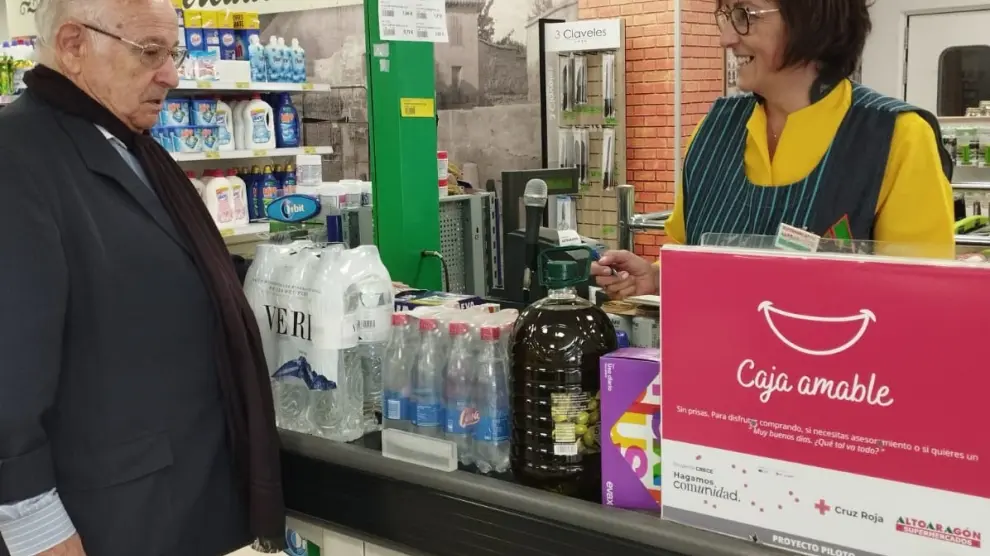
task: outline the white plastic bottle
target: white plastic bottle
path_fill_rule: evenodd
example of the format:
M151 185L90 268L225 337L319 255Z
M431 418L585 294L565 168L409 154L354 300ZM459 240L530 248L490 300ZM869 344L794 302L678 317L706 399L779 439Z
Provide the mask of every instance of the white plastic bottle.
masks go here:
M234 219L234 203L230 183L224 176L222 170L209 170L203 175L207 178L203 195L206 206L219 228L223 229L230 228L236 225Z
M280 77L281 82L294 82L294 75L293 54L291 48L287 46L284 37L279 37L277 40L277 44L279 52L279 58L281 62Z
M237 103L237 107L234 111L235 143L238 150L247 150L249 147L249 142L247 138L250 127L246 115L248 106L250 102L249 97Z
M236 141L234 137L234 133L233 112L231 106L218 98L215 119L215 123L217 127L218 151L231 151L236 149Z
M291 48L293 72L295 78L294 81L298 83L302 83L306 82L306 69L305 50L301 47L298 39L294 37L291 41Z
M269 42L264 48L264 52L267 68L267 81L272 82L281 82L283 73L283 65L281 57L282 51L278 44L278 40L276 36L272 35L269 40Z
M250 102L243 108L246 127L245 132L246 148L250 150L267 149L276 149L276 139L274 125L274 112L271 106L260 98L260 94L255 93Z
M234 203L234 216L235 226L245 226L249 224L250 220L248 206L248 189L245 181L238 176L236 168L229 168L226 173L226 178L231 185L232 199Z
M199 196L202 197L205 189L205 183L197 178L195 172L191 171L187 171L186 174L192 184L196 190Z

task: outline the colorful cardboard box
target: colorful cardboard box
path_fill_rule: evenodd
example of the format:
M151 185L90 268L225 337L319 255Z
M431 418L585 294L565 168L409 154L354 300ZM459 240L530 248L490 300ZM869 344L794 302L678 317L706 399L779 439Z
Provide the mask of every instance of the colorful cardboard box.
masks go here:
M602 499L604 505L630 509L659 510L661 501L660 416L660 350L649 348L623 348L602 357L600 364L601 380L602 450Z

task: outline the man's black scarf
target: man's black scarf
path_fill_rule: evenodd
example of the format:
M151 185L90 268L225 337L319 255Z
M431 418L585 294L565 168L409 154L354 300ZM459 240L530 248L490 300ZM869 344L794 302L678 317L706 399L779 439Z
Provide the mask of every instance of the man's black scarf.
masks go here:
M24 76L29 92L61 111L99 125L124 143L136 157L169 216L190 249L195 264L207 289L217 317L216 365L232 452L247 495L251 531L260 547L281 547L284 542L285 513L281 485L279 441L274 418L274 409L266 362L255 317L246 299L227 249L215 223L186 175L169 154L146 133L135 133L105 107L80 89L65 76L41 64Z

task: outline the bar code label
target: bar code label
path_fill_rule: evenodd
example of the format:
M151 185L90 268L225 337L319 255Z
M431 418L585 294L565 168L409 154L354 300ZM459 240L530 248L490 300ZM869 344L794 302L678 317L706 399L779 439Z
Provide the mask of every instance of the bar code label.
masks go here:
M394 36L396 35L396 31L394 27L389 26L383 28L382 31L383 36Z
M374 329L375 325L375 320L361 320L359 323L359 330L369 330Z
M579 450L577 443L572 444L554 444L554 455L559 456L578 456Z
M386 10L382 10L382 15L388 17L394 17L395 13L393 9L384 9Z
M428 18L427 13L423 12L417 12L416 16L418 20L419 19L424 20Z
M416 35L420 38L427 38L430 36L429 35L428 31L422 30L418 30Z
M402 117L433 118L435 115L435 103L433 98L400 98L400 113Z

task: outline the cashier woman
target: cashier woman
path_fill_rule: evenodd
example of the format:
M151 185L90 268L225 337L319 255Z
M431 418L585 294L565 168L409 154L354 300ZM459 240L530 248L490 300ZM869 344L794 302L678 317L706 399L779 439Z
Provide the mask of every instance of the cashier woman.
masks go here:
M715 15L722 46L732 51L738 62L738 87L753 94L719 99L694 131L684 161L682 179L665 232L674 243L699 245L705 233L775 235L781 222L822 236L924 247L927 255L951 256L953 251L953 213L950 181L952 164L942 145L937 121L931 114L850 82L871 27L867 0L720 0ZM627 251L612 251L591 267L599 285L614 299L658 292L658 267Z

